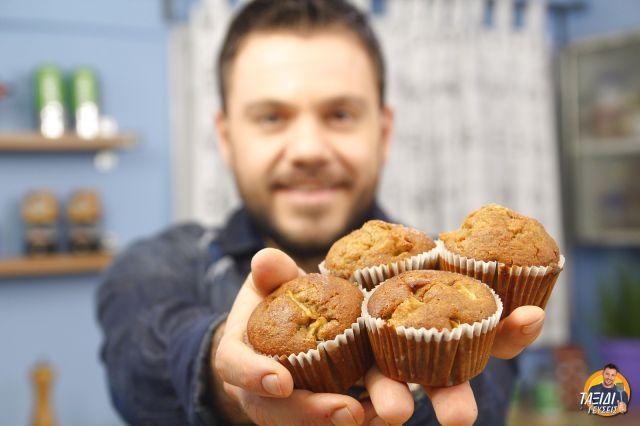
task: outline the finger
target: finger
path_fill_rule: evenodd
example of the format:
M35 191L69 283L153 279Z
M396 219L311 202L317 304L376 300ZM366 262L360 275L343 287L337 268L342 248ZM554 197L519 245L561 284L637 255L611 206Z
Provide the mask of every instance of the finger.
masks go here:
M226 383L240 387L246 390L263 396L278 397L284 398L289 396L293 390L293 379L288 370L274 359L256 353L240 340L223 337L215 356L214 363L218 376Z
M509 359L514 357L536 340L543 328L545 316L544 310L536 306L521 306L516 309L499 323L492 351L492 355L499 358Z
M266 398L237 389L238 397L244 410L251 419L258 424L289 425L310 424L331 425L360 425L364 422L365 416L364 410L360 403L349 396L329 393L315 393L304 390L295 390L287 399Z
M235 401L239 403L241 402L240 400L241 392L241 388L238 387L225 382L224 384L223 382L223 388L227 395L229 396Z
M299 276L299 269L293 260L281 250L267 248L259 251L252 259L252 272L245 281L236 298L227 319L228 329L225 334L235 332L237 336L243 336L248 319L255 308L268 294L287 281Z
M271 248L265 248L256 253L252 259L251 266L253 282L256 293L262 296L266 296L282 284L295 278L300 274L300 270L293 259L283 252L279 250Z
M412 416L414 409L414 401L411 393L406 384L391 379L383 375L376 366L370 368L365 377L365 385L370 395L371 400L378 417L391 424L399 424L405 422Z
M368 423L364 423L368 426L397 426L392 424L391 424L379 417L375 417ZM400 425L402 424L397 424Z
M298 276L298 268L293 260L281 251L273 249L263 249L255 255L252 261L252 271L240 290L226 321L224 334L220 342L215 358L215 367L217 373L223 381L263 396L286 397L290 395L293 389L293 381L289 372L278 362L268 357L257 354L243 342L249 316L268 292L290 279ZM254 280L259 283L256 288Z
M396 426L393 424L389 423L382 418L378 416L373 405L371 401L367 398L365 401L361 400L360 402L364 410L365 414L364 425L369 426ZM402 425L399 422L398 425Z
M472 425L477 418L478 412L476 402L469 381L458 385L447 387L424 387L425 391L431 400L438 421L444 426Z
M244 335L249 317L255 308L269 291L298 275L298 269L294 261L281 251L273 249L263 249L256 254L252 260L252 273L245 282L239 292L226 322L225 331L218 348L215 358L215 365L217 373L223 381L263 396L288 397L293 389L293 381L289 372L281 364L270 358L257 354L243 343ZM254 281L254 275L259 284L256 288Z
M364 412L364 423L365 425L369 425L372 420L377 417L377 414L370 399L367 397L366 399L362 400L359 401L363 408Z

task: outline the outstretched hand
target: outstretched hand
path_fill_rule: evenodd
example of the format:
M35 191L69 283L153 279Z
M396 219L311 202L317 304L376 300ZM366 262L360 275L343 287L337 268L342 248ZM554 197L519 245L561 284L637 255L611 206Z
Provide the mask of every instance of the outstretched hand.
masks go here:
M406 384L391 379L381 374L375 366L368 371L364 381L371 400L362 402L346 395L323 393L315 393L304 390L293 389L293 380L288 370L274 359L256 353L243 342L248 320L255 307L270 293L284 283L304 273L289 256L279 250L267 248L257 253L252 260L251 272L239 292L228 317L213 360L214 378L227 395L233 399L253 422L263 425L332 424L346 425L367 424L400 424L408 420L414 412L413 398ZM499 323L492 354L500 358L512 358L534 341L541 332L544 320L544 310L533 306L525 306L517 309ZM470 425L476 420L478 409L470 386L468 382L456 386L441 388L424 388L431 400L438 419L444 425Z

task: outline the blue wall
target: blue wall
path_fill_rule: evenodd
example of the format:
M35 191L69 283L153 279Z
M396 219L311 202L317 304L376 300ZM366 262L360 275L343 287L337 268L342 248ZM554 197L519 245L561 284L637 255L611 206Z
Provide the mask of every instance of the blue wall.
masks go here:
M101 82L103 111L117 120L121 128L134 131L142 136L141 144L131 151L119 155L119 168L105 174L95 171L91 154L56 155L0 154L0 257L18 255L21 249L21 231L19 217L19 203L26 190L46 186L63 199L76 187L95 187L102 193L105 210L105 229L115 233L121 246L140 236L150 234L168 225L170 218L170 184L167 55L167 28L162 15L162 2L158 0L116 0L106 1L60 0L53 2L42 0L1 0L0 5L0 81L10 83L11 97L0 101L0 131L30 129L36 127L32 111L31 82L33 70L42 62L51 61L67 71L81 65L90 65L98 71ZM103 370L98 360L98 350L101 337L95 321L94 299L99 277L86 277L43 279L0 280L0 425L27 425L31 408L31 393L28 371L35 361L45 359L52 363L57 373L54 404L58 420L63 425L113 425L120 423L110 404Z

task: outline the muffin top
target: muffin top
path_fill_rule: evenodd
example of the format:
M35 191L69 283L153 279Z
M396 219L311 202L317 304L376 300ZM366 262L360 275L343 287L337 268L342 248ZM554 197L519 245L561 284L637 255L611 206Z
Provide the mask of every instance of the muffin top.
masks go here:
M457 230L440 234L440 238L448 250L456 254L481 261L497 261L507 265L530 266L548 266L558 263L560 254L557 244L540 223L536 220L496 204L489 204L472 213L466 218L461 227Z
M496 312L497 306L494 297L488 287L476 279L452 272L429 270L415 270L404 272L385 281L377 287L367 303L368 312L372 317L384 319L389 325L421 328L452 329L463 323L470 324L487 318Z
M290 355L316 348L319 342L333 339L352 325L361 314L363 296L360 290L352 283L341 278L312 273L287 282L272 293L256 307L248 321L247 336L252 346L259 352L270 355Z
M366 222L361 228L354 231L335 242L330 249L325 259L325 266L333 274L348 280L356 269L391 263L428 251L435 247L434 241L426 235L420 231L397 224L388 223L380 220L372 220Z

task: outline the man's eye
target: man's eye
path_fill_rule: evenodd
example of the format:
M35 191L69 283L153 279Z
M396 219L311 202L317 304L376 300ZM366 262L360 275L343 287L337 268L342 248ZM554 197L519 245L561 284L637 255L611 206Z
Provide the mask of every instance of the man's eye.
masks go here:
M339 126L343 127L349 125L355 121L356 116L349 111L341 109L332 111L328 115L327 120L330 124Z
M259 117L258 120L261 124L267 125L271 125L279 123L282 119L283 118L280 114L276 113L268 113Z
M343 121L352 119L353 117L351 113L347 111L343 110L336 110L338 111L334 111L332 115L334 119Z

